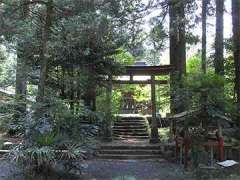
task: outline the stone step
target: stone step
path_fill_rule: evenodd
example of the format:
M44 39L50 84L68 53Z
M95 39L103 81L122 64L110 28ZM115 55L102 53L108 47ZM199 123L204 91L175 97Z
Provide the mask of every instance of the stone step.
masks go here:
M137 129L133 129L135 128L130 129L126 129L122 128L123 129L117 128L113 128L113 132L138 132L136 133L141 132L147 132L147 129L145 128L143 128L139 129L141 128Z
M117 117L117 119L124 120L145 120L145 118L144 117L130 116L128 117Z
M148 145L150 144L144 145L145 144L141 145L103 145L99 148L101 149L108 150L160 150L161 148L161 146L159 145Z
M149 149L151 150L147 149L148 150L141 149L143 150L135 149L136 150L132 149L126 149L114 150L110 149L110 150L101 149L99 152L99 154L103 155L107 154L105 155L112 154L116 154L121 155L119 154L126 155L153 155L157 154L160 155L161 153L161 151L159 150L153 150Z
M124 126L120 125L115 125L114 124L113 129L147 129L147 126L145 125L135 125L137 126L129 125L131 126L123 125Z
M117 135L122 136L148 136L148 134L145 130L145 132L113 132L113 134L119 136Z
M110 159L125 160L137 160L152 159L158 159L162 158L161 155L125 155L109 154L103 154L105 155L100 154L99 156L98 154L98 158L103 159Z
M119 119L116 119L116 121L146 121L148 120L141 118L143 119L134 118L128 119L130 118L123 118Z
M131 135L133 136L125 135L113 135L113 137L115 140L119 140L132 139L147 139L150 137L148 136L135 136Z
M114 122L114 127L115 125L118 126L133 126L146 125L146 123L144 122Z
M126 123L124 122L129 123L133 122L136 123L146 123L146 121L144 120L118 120L114 122L117 122Z

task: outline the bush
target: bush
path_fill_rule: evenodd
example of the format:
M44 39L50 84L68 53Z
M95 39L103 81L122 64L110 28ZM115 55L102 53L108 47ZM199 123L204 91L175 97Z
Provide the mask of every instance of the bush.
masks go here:
M79 162L83 162L87 158L91 156L94 151L96 144L96 139L99 129L97 124L99 116L89 110L82 108L78 114L73 114L65 101L52 97L48 97L49 101L42 104L35 104L32 112L28 113L24 119L23 127L24 131L24 140L22 144L15 147L11 150L9 157L14 161L18 162L28 173L33 175L46 172L52 169L57 165L59 166L60 164L70 166L74 160L79 160ZM96 124L85 125L81 123L84 118L94 119L93 120Z
M23 119L25 115L24 113L20 111L21 107L21 105L15 101L11 99L8 100L3 102L0 106L0 130L3 132L5 132L11 135L19 135L23 134Z
M229 117L234 118L236 111L236 107L233 102L229 97L230 96L225 96L224 88L225 80L224 78L220 76L213 73L209 72L205 74L197 72L190 74L183 78L182 83L181 81L182 86L176 90L175 94L176 98L181 106L184 101L185 110L190 112L202 110L206 107L208 121L211 122L211 121L216 123L216 119L217 119L221 116L225 116ZM193 117L188 120L191 121L191 119L197 120Z

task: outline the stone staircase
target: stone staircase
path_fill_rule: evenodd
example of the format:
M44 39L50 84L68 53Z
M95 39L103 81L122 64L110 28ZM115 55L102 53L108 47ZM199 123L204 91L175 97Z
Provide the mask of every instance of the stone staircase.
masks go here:
M148 159L158 160L162 158L161 148L160 144L149 144L149 136L147 128L147 123L144 117L139 116L123 116L118 117L118 120L114 123L113 130L113 142L109 143L104 143L102 144L98 153L98 158L104 159L129 160L144 160Z
M141 160L152 159L156 160L157 159L161 159L162 156L161 149L160 145L152 145L148 144L148 141L146 141L146 144L136 143L136 142L132 144L124 142L116 144L108 144L102 145L100 151L99 149L98 158L105 159L127 160Z
M116 119L118 120L114 122L113 131L113 137L115 140L134 139L148 139L149 137L147 126L147 123L145 118L140 116L120 116Z

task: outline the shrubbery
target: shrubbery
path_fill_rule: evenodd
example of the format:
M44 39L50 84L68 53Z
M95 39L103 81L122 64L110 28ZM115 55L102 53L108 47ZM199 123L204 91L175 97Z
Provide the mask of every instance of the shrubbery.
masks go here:
M10 159L19 163L28 173L32 175L48 171L57 166L58 167L61 165L68 167L61 170L71 169L76 166L72 164L77 160L83 164L84 160L92 156L97 145L96 138L99 133L98 121L101 121L101 116L83 107L75 114L70 110L66 101L53 97L48 97L48 101L44 103L38 104L37 103L32 106L31 111L21 118L21 124L18 132L22 132L23 142L12 149L9 155ZM12 120L5 124L15 123L13 118ZM90 121L92 124L85 124L82 122Z

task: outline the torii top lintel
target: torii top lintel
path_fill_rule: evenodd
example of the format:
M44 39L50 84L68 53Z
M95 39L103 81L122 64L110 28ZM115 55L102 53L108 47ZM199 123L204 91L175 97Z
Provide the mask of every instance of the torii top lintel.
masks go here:
M171 72L175 70L175 67L172 65L163 65L159 66L125 66L125 71L122 72L117 75L141 75L157 75L167 75L171 73Z

